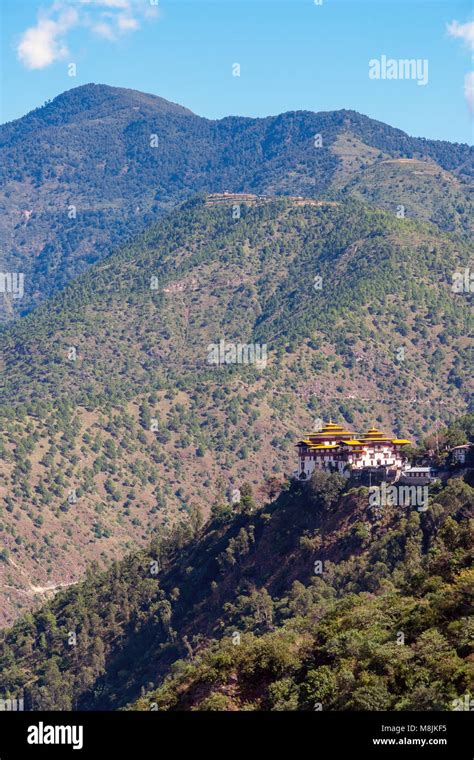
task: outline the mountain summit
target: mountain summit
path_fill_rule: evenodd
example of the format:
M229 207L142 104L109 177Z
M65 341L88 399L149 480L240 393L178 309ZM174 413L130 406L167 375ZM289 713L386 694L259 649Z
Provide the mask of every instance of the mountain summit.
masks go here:
M13 134L19 124L23 127L30 125L37 129L41 123L45 125L62 125L72 122L85 122L91 119L100 119L112 117L119 120L123 114L127 112L126 120L130 119L130 110L135 111L142 115L154 115L159 113L165 115L195 115L188 109L158 96L130 89L90 83L66 91L50 101L46 102L43 106L32 111L24 117L4 125L3 129L11 128Z

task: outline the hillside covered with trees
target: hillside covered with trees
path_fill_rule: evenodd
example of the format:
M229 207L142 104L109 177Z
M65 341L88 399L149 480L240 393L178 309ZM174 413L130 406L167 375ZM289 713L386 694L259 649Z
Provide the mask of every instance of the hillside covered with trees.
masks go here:
M295 468L294 442L320 418L332 417L360 431L374 424L421 444L428 433L440 428L468 409L470 393L470 293L452 291L453 275L468 266L470 246L422 223L378 211L353 200L337 205L309 206L282 199L251 208L242 203L240 217L234 219L232 206L207 207L205 197L196 197L79 278L61 294L0 334L2 389L0 457L2 611L4 624L62 586L77 582L90 560L105 564L150 541L159 525L166 527L199 508L204 516L241 481L252 483L257 503L263 503L273 478L280 482ZM238 364L208 365L209 346L222 340L267 346L267 366Z
M103 572L91 566L85 581L61 593L35 613L26 615L0 638L0 692L25 699L26 709L254 710L451 710L472 686L472 620L469 616L473 578L471 566L473 489L460 475L431 486L427 512L411 507L389 506L378 509L370 506L367 488L354 486L337 475L316 472L308 485L286 483L281 492L257 509L249 484L242 484L239 505L216 504L210 521L202 528L198 514L169 530L158 532L147 550L137 551Z

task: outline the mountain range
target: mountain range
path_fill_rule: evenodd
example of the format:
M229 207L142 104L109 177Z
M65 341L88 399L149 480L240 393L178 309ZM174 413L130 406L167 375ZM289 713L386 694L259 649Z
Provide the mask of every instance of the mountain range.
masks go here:
M302 111L261 118L227 117L216 122L196 115L187 109L153 95L91 83L68 91L18 120L0 127L1 172L0 177L0 235L3 242L0 263L3 272L24 274L24 297L2 294L1 321L26 313L168 210L197 192L250 192L272 196L295 195L341 199L350 194L394 213L431 222L442 229L468 236L472 231L472 198L469 181L473 173L473 150L466 145L410 137L401 131L349 110L317 113Z
M474 502L472 472L453 469L431 488L428 513L391 506L380 515L368 508L365 486L320 473L304 488L290 479L296 465L295 443L322 420L331 419L361 433L373 425L412 442L406 452L418 461L446 464L448 447L472 440L472 298L469 275L472 258L472 148L414 137L352 111L292 112L261 119L234 117L211 121L156 96L99 84L72 89L0 130L2 157L0 196L3 273L24 273L24 298L3 292L0 334L0 695L22 697L32 709L257 710L364 710L447 709L468 690L470 671L467 600L470 577L468 518ZM237 362L238 345L265 361ZM214 364L209 357L223 346L230 361Z

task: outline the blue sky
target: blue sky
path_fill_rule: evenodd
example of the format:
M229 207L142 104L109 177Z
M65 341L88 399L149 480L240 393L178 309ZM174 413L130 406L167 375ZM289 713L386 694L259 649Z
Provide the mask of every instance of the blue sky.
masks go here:
M263 116L290 110L314 110L353 109L400 128L412 135L472 143L472 65L474 30L471 1L460 0L324 0L320 6L312 0L157 0L108 0L2 0L2 121L13 120L69 88L91 82L127 87L153 93L182 104L201 115L216 119L228 115ZM384 55L395 60L413 58L428 61L428 84L420 85L413 79L369 79L369 61ZM68 76L70 62L76 65L76 77ZM235 63L240 64L240 76L232 75Z

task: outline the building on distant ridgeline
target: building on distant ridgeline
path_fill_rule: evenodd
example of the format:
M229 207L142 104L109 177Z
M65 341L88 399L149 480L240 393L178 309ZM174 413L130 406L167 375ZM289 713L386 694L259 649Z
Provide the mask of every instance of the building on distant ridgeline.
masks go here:
M387 435L374 427L370 428L364 435L358 436L352 431L345 430L342 426L329 422L319 431L311 433L297 443L298 455L298 470L293 474L300 480L308 480L315 469L337 472L347 477L354 471L362 471L369 468L385 467L391 470L400 470L406 465L407 461L402 449L411 443L408 439L396 438Z

